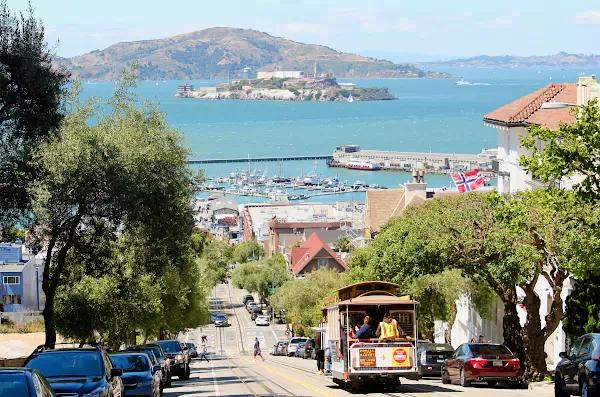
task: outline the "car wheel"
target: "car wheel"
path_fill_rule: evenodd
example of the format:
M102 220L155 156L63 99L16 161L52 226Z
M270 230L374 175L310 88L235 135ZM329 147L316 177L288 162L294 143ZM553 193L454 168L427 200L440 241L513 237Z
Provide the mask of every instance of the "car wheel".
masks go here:
M470 381L466 379L466 375L464 369L465 368L461 368L460 373L460 383L462 387L468 387L471 385L471 381Z
M488 381L487 383L489 387L495 387L497 383L496 381Z
M189 365L186 364L183 374L179 376L179 379L182 380L188 380L190 376L190 370Z
M446 370L444 369L442 373L442 383L445 384L449 384L451 383L451 379L450 379Z
M563 381L561 375L557 372L555 376L555 397L567 397L571 394L565 392L563 389Z
M586 377L582 377L582 379L580 383L580 393L581 397L588 397L590 396L588 384Z

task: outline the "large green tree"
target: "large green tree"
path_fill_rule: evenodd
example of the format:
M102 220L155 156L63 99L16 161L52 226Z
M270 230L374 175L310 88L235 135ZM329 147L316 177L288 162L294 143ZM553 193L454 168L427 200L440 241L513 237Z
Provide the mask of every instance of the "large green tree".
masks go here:
M259 244L256 240L251 240L249 241L245 241L235 246L233 253L233 261L240 264L248 262L250 260L255 260L259 259L264 256L264 250L263 246Z
M36 19L30 5L27 14L17 14L10 11L5 0L0 0L0 227L18 222L29 223L31 204L28 188L38 177L38 169L32 161L32 154L39 145L49 139L60 125L64 113L62 109L61 102L68 76L67 71L54 69L51 64L51 54L46 43L44 28L41 22Z
M277 254L272 257L257 261L248 262L238 266L232 275L232 282L238 288L246 289L249 293L257 293L262 301L268 301L273 292L268 292L272 285L277 289L285 282L291 278L285 258L281 254Z
M504 196L494 193L475 193L427 201L422 207L408 209L404 216L389 222L372 245L368 256L362 256L362 262L370 268L362 273L401 284L427 274L441 273L445 268L458 268L467 277L487 283L504 303L503 335L505 343L522 358L527 369L526 376L536 380L546 374L544 343L559 324L562 317L562 287L570 272L584 271L598 261L598 243L594 232L599 210L592 206L581 205L572 192L555 190L541 190ZM539 311L541 302L534 289L541 277L549 283L552 303L542 325ZM521 327L516 308L521 301L517 292L517 286L524 292L523 303L528 310L525 326Z
M596 201L600 200L600 141L600 109L597 98L579 108L573 109L577 116L576 122L571 124L562 124L557 131L538 125L533 125L528 128L528 134L521 138L521 146L531 150L531 156L522 156L520 160L521 165L545 182L560 182L564 178L573 177L576 181L574 189L584 198Z
M36 219L35 229L46 250L42 286L46 299L44 314L47 344L53 345L56 339L55 318L55 297L58 289L64 282L63 276L70 265L68 258L70 251L88 229L101 225L115 234L139 233L143 238L132 240L130 249L136 261L142 262L150 274L159 274L165 266L185 270L186 262L181 253L186 253L193 226L192 201L196 185L194 176L187 166L187 151L183 146L182 135L168 126L162 113L150 102L140 106L134 92L135 78L131 72L126 72L118 83L114 95L104 104L94 100L82 104L77 101L77 90L72 97L70 112L57 135L40 145L33 156L36 167L40 170L40 177L31 191ZM194 274L164 271L166 282L176 283L178 277L185 278ZM87 123L93 116L95 124Z

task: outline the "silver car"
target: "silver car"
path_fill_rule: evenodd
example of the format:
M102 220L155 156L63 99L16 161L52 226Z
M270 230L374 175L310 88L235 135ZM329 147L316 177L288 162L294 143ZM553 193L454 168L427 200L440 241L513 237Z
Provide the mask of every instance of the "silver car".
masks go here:
M220 316L216 316L215 319L214 323L215 327L228 327L229 325L228 319L226 315L218 315Z

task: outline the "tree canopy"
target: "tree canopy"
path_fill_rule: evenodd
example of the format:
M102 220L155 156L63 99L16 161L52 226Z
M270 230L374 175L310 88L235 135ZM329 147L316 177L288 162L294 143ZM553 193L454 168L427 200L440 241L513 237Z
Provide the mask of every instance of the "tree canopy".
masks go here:
M245 241L239 244L234 248L233 253L233 261L240 264L245 263L252 259L257 260L264 256L264 250L263 246L259 244L256 240L251 240L249 241Z
M275 254L274 256L258 261L247 262L237 267L232 276L232 283L238 288L246 289L249 293L257 293L262 301L267 300L272 293L268 292L272 285L277 289L285 283L290 277L286 260L281 254Z
M30 223L31 197L27 192L31 185L38 177L38 169L32 161L32 154L39 145L50 139L59 126L64 114L61 102L69 74L64 70L54 69L51 64L51 54L46 42L44 28L41 22L35 18L31 4L26 15L13 13L9 10L6 0L0 0L0 227L17 223Z

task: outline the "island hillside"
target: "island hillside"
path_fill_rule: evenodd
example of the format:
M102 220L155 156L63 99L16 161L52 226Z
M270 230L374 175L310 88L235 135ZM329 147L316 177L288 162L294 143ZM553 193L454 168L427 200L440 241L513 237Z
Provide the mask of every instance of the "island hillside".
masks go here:
M341 78L387 78L452 77L444 73L428 73L412 65L402 65L387 61L337 51L325 46L300 43L253 30L218 27L162 39L119 43L102 50L98 50L71 58L56 57L54 61L55 65L64 67L83 80L114 80L120 77L122 70L137 61L139 65L138 74L141 79L161 80L172 79L188 80L193 79L213 79L240 78L249 72L255 75L259 71L286 70L301 70L307 73L312 73L317 62L317 73L330 73Z
M563 51L553 55L531 56L493 56L483 55L469 58L423 63L417 63L420 67L427 68L532 68L555 67L596 67L600 66L600 55L570 54Z
M357 88L352 83L338 84L336 79L331 77L313 79L277 78L234 81L230 84L218 84L212 87L204 87L197 90L179 91L175 96L179 98L214 99L266 100L299 101L363 101L392 100L397 99L385 88L372 87L368 88Z

